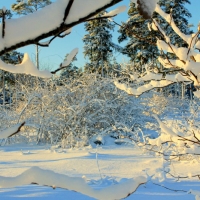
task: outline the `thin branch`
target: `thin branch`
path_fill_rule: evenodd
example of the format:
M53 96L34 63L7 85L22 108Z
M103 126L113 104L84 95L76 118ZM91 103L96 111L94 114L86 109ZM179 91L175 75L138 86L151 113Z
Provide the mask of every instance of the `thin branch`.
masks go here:
M158 26L157 25L153 19L152 20L157 29L163 37L164 40L163 40L169 47L174 55L176 55L177 59L178 58L178 54L177 56L173 48L170 43L165 41L165 36L162 32L161 30L163 30ZM186 62L182 60L178 59L182 62L184 63L182 64L186 64Z
M50 72L53 74L55 74L61 70L66 68L70 65L64 66L61 65L60 68L57 69L53 71ZM73 60L74 59L76 55L74 55L73 59L72 57L72 62Z
M199 30L194 36L194 38L193 36L189 46L187 54L187 58L192 47L192 43L195 37L197 39L199 35Z
M3 10L2 13L3 11L2 16L2 38L4 38L5 34L5 14Z
M63 21L62 25L63 24L64 24L66 20L69 15L71 9L74 2L74 0L69 0L69 2L65 10Z
M49 46L53 40L57 38L57 37L62 38L63 38L71 33L61 35L62 33L66 31L67 30L63 31L60 33L51 38L47 44L37 43L38 46L45 47L49 47Z
M12 133L8 138L13 137L11 136L15 135L20 132L21 128L25 125L25 122L23 122L19 127L16 132Z
M200 141L200 140L199 140L193 130L192 132L195 138L199 143Z
M183 137L179 135L176 135L182 139L179 139L179 140L193 142L195 144L196 144L200 145L200 142L197 142Z
M164 188L171 191L177 192L181 192L188 193L188 191L184 190L180 190L172 189L162 185L160 185L156 183L151 182L153 183L153 184Z
M171 172L163 171L167 174L168 174L174 178L179 179L177 180L182 179L187 179L190 177L188 176L176 176L170 173ZM198 174L196 175L192 175L191 177L193 178L198 177L199 181L200 179L200 175Z

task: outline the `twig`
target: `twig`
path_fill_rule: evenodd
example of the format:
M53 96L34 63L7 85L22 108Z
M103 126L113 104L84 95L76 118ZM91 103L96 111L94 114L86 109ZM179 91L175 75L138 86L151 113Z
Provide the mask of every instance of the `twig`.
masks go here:
M167 174L168 174L174 178L179 179L177 180L182 179L188 179L189 177L190 176L178 176L178 177L170 173L171 172L163 171ZM200 179L200 175L198 174L196 175L192 175L191 177L196 178L194 177L198 177L199 181Z
M17 130L17 131L8 136L8 138L13 137L11 136L15 135L20 132L21 128L25 125L25 122L21 123L21 124Z
M153 183L153 184L164 188L171 191L177 192L181 192L188 193L188 191L184 190L178 190L172 189L162 185L160 185L156 183L151 182Z

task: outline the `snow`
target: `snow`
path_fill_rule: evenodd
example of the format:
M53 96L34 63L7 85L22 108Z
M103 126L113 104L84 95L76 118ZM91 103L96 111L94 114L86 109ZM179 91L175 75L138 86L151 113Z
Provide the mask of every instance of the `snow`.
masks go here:
M26 53L25 53L21 64L15 65L7 64L0 60L0 69L3 70L13 73L19 74L17 73L24 74L40 77L43 78L51 78L52 76L52 74L47 70L39 71L32 61L30 59L28 54Z
M130 74L130 78L133 82L134 81L138 79L138 75L132 74L134 75Z
M199 98L200 98L200 91L199 90L194 92L193 92L196 97Z
M161 128L161 132L167 134L165 135L173 136L177 136L177 134L173 132L173 130L167 126L155 115L153 115L156 119L159 124L160 128Z
M136 0L138 1L134 0L130 0L134 3L136 3L140 5L140 9L142 9L143 13L148 13L148 17L150 17L153 13L155 10L156 6L158 2L158 0Z
M3 6L2 10L4 11L2 12L6 12L6 10L7 10L5 6Z
M146 92L153 89L154 88L159 88L167 86L173 83L172 81L164 80L157 81L155 80L151 80L149 83L144 85L137 88L134 88L128 87L128 85L124 83L120 83L116 81L114 83L117 88L126 92L130 95L138 96L144 93L145 92ZM155 78L158 78L158 76L155 76Z
M190 189L190 193L194 195L195 195L195 199L198 200L200 200L200 192L199 191L191 190Z
M62 64L63 67L67 67L72 61L74 58L78 53L78 48L74 48L76 49L73 49L67 57L66 59Z
M196 48L199 49L200 49L200 41L198 39L198 42L196 44Z
M165 180L160 183L162 173L158 169L162 169L163 163L162 158L153 156L138 149L133 146L113 145L98 147L98 158L99 166L102 177L101 179L96 162L96 149L91 148L75 149L68 149L68 150L56 148L49 149L42 146L28 146L24 145L18 146L14 146L0 147L1 154L0 155L0 193L1 199L9 199L13 200L19 198L31 198L41 200L66 199L85 200L100 199L101 196L104 199L109 199L108 196L104 197L102 193L113 195L125 193L133 191L134 187L138 185L138 181L142 182L146 180L132 178L137 176L149 177L148 181L145 185L141 185L135 192L126 199L130 200L141 199L146 200L150 199L161 200L193 200L194 196L188 193L170 191L162 187L163 186L173 189L198 191L199 184L198 181L181 181L177 182L170 179ZM194 175L199 171L199 163L186 162L180 163L176 162L171 169L182 174L187 170L191 169ZM71 190L82 190L85 186L85 191L91 194L95 191L95 197L90 197L79 192L75 192ZM40 182L41 185L30 185L31 181ZM70 187L70 190L59 188L59 186L63 186ZM121 196L116 196L116 199L120 199ZM51 186L40 186L44 184ZM51 185L56 189L52 190ZM158 184L161 186L154 185L154 183ZM110 194L110 189L113 194Z
M71 33L72 32L72 28L69 29L63 32L64 35L67 35Z
M102 200L106 199L111 200L117 199L121 199L127 196L135 191L139 186L140 185L145 183L147 178L143 177L138 177L134 179L130 179L123 183L110 186L104 189L99 190L95 190L88 186L83 178L74 177L70 177L62 174L59 174L49 170L44 170L40 168L36 167L32 167L16 177L13 178L9 177L0 177L0 187L3 188L7 187L6 188L24 185L27 185L31 183L36 183L40 185L47 185L51 187L56 188L56 187L70 190L78 192L94 198Z
M161 80L162 78L162 74L157 74L147 71L147 74L145 76L141 77L141 80L145 81L154 80Z
M177 74L171 74L173 75L167 74L165 78L165 79L173 82L186 82L191 83L191 80L187 78L187 77L182 75L179 73Z
M161 8L158 4L156 4L155 11L156 12L162 16L171 26L173 29L177 34L178 35L185 41L186 41L189 45L191 41L191 37L190 35L186 35L180 31L180 30L176 25L170 14L166 14Z
M103 17L113 17L123 12L125 12L127 7L125 6L121 6L116 9L104 14L104 15L101 16Z

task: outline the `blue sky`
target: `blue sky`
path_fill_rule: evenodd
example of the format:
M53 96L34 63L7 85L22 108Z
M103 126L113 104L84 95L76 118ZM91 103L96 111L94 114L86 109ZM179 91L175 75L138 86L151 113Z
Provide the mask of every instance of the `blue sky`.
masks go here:
M40 50L40 66L44 68L46 68L53 69L58 68L59 65L63 60L66 54L70 52L71 50L75 48L79 48L79 53L77 57L78 59L76 63L75 64L79 67L83 67L87 59L85 59L82 52L83 52L83 45L82 39L85 33L83 24L73 27L72 32L69 36L67 36L63 39L58 38L51 43L50 47L41 47ZM196 28L200 20L199 7L200 9L200 0L190 0L191 4L192 5L186 4L186 8L192 13L192 18L188 20L190 23L194 25L194 31L196 31ZM34 45L30 45L30 46L18 49L18 51L23 52L28 52L32 60L35 60L35 47ZM0 3L0 7L4 6L9 9L11 5L12 4L16 2L16 0L1 0ZM127 12L120 14L116 17L115 16L115 21L119 23L122 21L126 21L127 19ZM123 62L128 60L126 57L118 53L115 56L119 62ZM126 5L128 10L129 1L130 2L129 0L123 0L123 2L119 3L111 8L109 10L113 9L121 5ZM117 40L118 34L116 30L114 33L113 31L113 41L117 44ZM116 29L117 31L117 26Z

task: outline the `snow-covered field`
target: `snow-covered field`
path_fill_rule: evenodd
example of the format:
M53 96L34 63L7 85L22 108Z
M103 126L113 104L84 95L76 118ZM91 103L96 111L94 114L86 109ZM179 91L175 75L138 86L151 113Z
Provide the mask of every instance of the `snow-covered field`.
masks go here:
M154 175L154 177L145 184L140 186L136 192L128 197L127 199L156 199L154 200L165 199L188 199L186 200L194 199L194 196L184 191L195 190L199 190L200 184L198 179L188 180L182 180L178 181L169 177L163 181L163 177L159 169L162 169L163 163L162 158L156 157L135 147L132 145L114 145L94 148L90 147L82 149L72 150L66 150L54 148L46 146L32 146L10 146L0 147L0 185L1 183L2 177L14 177L19 175L28 169L34 166L40 167L42 169L49 170L72 177L79 177L85 179L88 185L97 190L104 188L120 183L126 182L128 179L140 176L146 176L147 173L150 176ZM58 188L54 189L46 186L30 185L22 185L22 186L7 188L0 188L0 199L49 199L67 199L88 200L93 198L76 192ZM189 161L175 162L172 166L171 172L175 175L179 174L180 175L190 171L195 174L195 173L199 172L200 164L196 161ZM172 191L173 190L185 190L183 191Z

